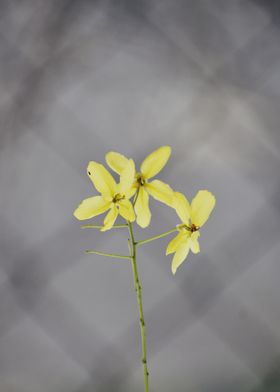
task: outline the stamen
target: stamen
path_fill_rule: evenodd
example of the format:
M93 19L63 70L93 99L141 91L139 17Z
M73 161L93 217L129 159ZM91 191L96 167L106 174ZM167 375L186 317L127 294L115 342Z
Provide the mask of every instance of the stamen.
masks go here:
M114 197L112 201L114 202L112 203L116 203L124 199L125 199L125 195L124 195L117 193Z
M136 176L136 180L139 185L142 186L146 183L146 181L141 173L137 173Z
M191 228L189 228L192 233L198 230L199 230L199 226L198 228L195 224L192 223L190 227Z
M179 225L179 229L186 230L186 231L190 231L192 233L199 230L199 227L194 225L193 222L191 225L187 225L185 224Z

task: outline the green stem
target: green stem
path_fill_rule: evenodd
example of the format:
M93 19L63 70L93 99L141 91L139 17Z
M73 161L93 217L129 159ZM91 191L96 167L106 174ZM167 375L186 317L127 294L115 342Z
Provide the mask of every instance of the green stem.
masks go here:
M141 287L139 279L138 274L136 259L136 248L137 244L135 241L132 226L130 222L128 222L128 227L130 235L130 240L129 244L131 255L131 261L133 273L135 290L137 294L137 299L139 315L140 323L141 336L142 348L142 360L144 376L144 387L145 392L149 392L149 384L148 380L149 374L147 364L146 336L145 331L145 323L143 310L142 299Z
M142 240L136 242L136 245L142 245L153 241L159 239L168 235L176 231L177 229L176 227L172 229L163 233L146 239Z
M104 227L100 225L84 225L80 227L83 229L87 228L96 229L100 229ZM115 229L120 228L127 228L127 224L119 224L121 225L116 225L112 226L113 230L115 227Z
M113 253L107 253L95 250L86 250L85 253L90 254L95 254L108 257L124 259L128 259L131 260L132 258L131 256L121 255Z

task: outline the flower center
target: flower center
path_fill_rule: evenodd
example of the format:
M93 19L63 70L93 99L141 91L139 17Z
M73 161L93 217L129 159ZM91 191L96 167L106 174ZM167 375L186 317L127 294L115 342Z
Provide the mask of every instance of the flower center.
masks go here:
M142 174L140 173L136 173L136 181L139 186L143 186L146 182L146 181Z
M195 225L193 223L190 225L183 224L179 226L179 229L189 231L192 233L199 230L199 227Z
M125 197L125 196L119 193L117 193L116 195L115 193L113 200L112 199L113 203L116 203L126 198Z
M189 228L189 229L192 233L199 230L199 227L195 225L192 223L190 227Z

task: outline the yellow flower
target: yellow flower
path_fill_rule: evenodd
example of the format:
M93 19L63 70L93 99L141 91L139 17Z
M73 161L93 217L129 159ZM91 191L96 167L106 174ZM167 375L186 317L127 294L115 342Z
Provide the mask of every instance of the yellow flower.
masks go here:
M173 191L169 185L159 180L148 181L162 170L169 158L171 153L171 148L168 146L163 146L153 152L145 158L140 167L140 172L136 172L132 194L137 191L137 194L134 206L137 218L138 225L144 228L149 225L151 218L151 214L149 206L149 194L155 199L164 203L169 206L172 206L173 200ZM116 152L110 152L106 154L106 161L109 167L117 173L120 174L127 163L128 158Z
M129 200L131 196L131 190L135 175L135 166L133 160L128 160L124 166L120 174L120 181L118 185L112 176L103 165L93 161L89 162L87 173L97 190L101 195L88 198L82 201L82 202L74 212L75 217L80 220L84 220L92 218L103 213L108 210L110 210L104 220L104 225L101 230L102 231L109 230L113 226L118 215L119 214L125 219L131 222L135 220L135 215L132 204Z
M175 274L177 269L183 262L186 258L190 250L194 253L200 252L200 248L198 240L200 235L199 230L208 219L215 205L216 200L212 193L206 190L200 190L196 195L190 204L184 195L178 192L174 192L173 206L182 222L178 227L179 234L173 239L169 243L166 250L166 255L173 253L175 253L172 262L172 273Z

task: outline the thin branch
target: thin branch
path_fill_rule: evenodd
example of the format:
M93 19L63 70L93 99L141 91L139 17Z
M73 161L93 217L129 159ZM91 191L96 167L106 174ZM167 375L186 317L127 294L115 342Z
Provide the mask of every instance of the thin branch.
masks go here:
M164 237L178 230L177 229L176 227L172 229L161 234L151 237L148 238L143 240L138 241L134 244L138 245L142 245L153 241Z
M86 250L85 253L90 254L95 254L108 257L124 259L128 259L131 260L131 256L123 255L112 253L108 253L95 250Z

